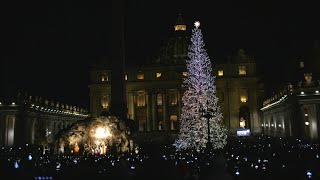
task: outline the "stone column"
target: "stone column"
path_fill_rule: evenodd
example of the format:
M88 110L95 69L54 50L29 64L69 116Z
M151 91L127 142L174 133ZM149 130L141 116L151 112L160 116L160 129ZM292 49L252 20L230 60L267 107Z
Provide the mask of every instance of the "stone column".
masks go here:
M250 109L253 110L249 113L252 113L251 126L253 133L256 134L261 133L261 123L259 123L258 109L257 106L258 108L257 95L257 91L256 89L252 89L250 93L252 94L249 100L251 107L250 105Z
M178 91L178 108L177 123L178 121L177 129L181 128L180 127L180 120L181 114L182 102L182 98L183 92L182 91Z
M158 128L157 121L157 113L156 115L157 111L157 95L156 93L152 93L152 127L153 125L152 130L156 130L158 129L157 126Z
M90 113L92 117L98 117L99 113L98 114L98 109L100 109L101 103L101 101L99 105L98 103L99 99L99 94L97 93L90 93Z
M133 115L132 115L134 120L138 123L137 121L136 114L136 103L137 99L136 94L137 93L133 92Z
M147 126L147 131L150 131L152 128L152 118L151 114L152 110L151 107L152 109L152 95L150 91L147 91L146 95L147 97L146 96L147 102L146 101L147 105L147 118L146 122Z
M163 101L162 100L163 106L163 129L166 130L167 130L167 114L166 110L167 106L167 99L166 95L167 95L166 91L164 90L162 95Z
M130 119L135 119L135 114L134 109L135 111L134 102L134 93L132 92L129 93L128 108L130 116Z

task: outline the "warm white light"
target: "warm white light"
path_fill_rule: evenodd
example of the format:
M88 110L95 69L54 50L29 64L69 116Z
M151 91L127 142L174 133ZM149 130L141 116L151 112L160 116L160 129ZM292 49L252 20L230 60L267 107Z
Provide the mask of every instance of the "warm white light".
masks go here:
M274 125L275 124L271 124L272 128Z
M12 102L12 105L15 105L15 102Z
M303 91L299 94L303 94L301 95L305 94Z
M268 127L268 124L266 124L266 127Z
M194 25L197 29L200 25L200 22L199 21L195 21Z
M317 90L314 92L318 94L320 92Z
M277 125L280 127L281 127L281 124Z
M264 125L265 124L260 125L263 127Z
M111 135L110 131L106 128L98 127L95 132L95 137L99 139L101 139L106 138L111 136Z
M308 126L309 124L309 122L305 122L305 125Z
M182 72L182 75L186 77L187 76L187 72Z
M244 103L247 102L247 96L243 95L240 96L240 101Z
M308 116L307 112L305 115L306 116Z
M2 104L0 101L0 106Z

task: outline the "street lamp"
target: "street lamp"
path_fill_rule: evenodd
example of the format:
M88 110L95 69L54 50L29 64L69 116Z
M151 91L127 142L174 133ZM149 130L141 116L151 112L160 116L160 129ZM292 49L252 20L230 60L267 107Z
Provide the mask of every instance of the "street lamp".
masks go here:
M203 117L207 119L207 128L208 134L207 132L208 136L208 141L206 145L207 150L208 149L211 149L212 145L211 147L212 143L211 145L210 130L210 118L211 118L213 117L208 109L206 110L202 108L201 110L202 114L202 118Z

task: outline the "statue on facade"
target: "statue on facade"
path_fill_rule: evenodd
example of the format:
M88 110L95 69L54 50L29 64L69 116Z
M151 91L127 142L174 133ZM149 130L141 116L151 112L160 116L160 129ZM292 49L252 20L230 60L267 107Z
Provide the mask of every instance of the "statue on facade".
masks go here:
M49 103L48 99L45 100L45 105L48 105Z
M246 124L244 118L242 116L240 119L240 128L245 128Z

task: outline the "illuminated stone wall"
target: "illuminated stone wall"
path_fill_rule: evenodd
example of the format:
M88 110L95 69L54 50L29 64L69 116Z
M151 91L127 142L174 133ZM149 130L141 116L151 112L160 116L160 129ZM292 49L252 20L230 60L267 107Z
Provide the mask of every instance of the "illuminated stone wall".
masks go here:
M38 97L26 96L28 97L18 96L9 102L1 102L0 107L0 146L8 146L21 145L26 143L31 144L38 144L42 142L46 139L50 142L59 131L60 130L69 126L73 123L88 117L88 111L82 108L58 102L51 101Z

